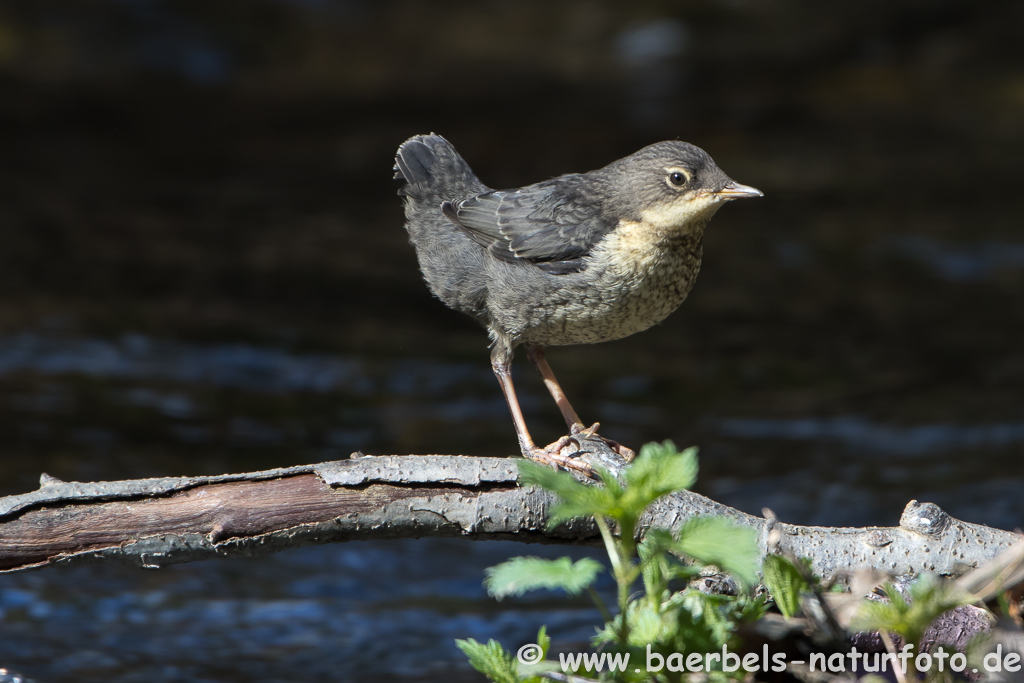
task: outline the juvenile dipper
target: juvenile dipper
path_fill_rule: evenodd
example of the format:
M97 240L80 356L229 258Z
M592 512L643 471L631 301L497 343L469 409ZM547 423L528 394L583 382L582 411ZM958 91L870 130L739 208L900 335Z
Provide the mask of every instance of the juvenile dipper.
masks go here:
M401 145L396 155L395 178L406 181L398 192L405 200L406 227L428 286L447 306L473 316L488 330L491 340L491 363L509 406L524 457L589 473L588 466L560 452L571 442L595 436L597 423L587 429L569 403L545 359L543 347L602 342L622 338L660 323L683 302L693 285L701 264L703 235L707 222L722 204L732 199L763 196L759 190L731 181L702 149L681 141L658 142L600 169L581 174L570 174L517 189L497 191L485 186L446 139L434 134L413 137ZM513 350L523 344L565 419L571 433L542 449L534 444L520 409L509 371ZM605 438L613 449L631 460L633 451Z

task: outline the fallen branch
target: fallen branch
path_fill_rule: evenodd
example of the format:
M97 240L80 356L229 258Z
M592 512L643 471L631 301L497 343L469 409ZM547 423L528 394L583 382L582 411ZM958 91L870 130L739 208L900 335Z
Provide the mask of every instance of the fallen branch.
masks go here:
M63 482L44 475L36 492L0 498L0 573L87 560L116 559L149 568L228 555L256 555L309 544L375 538L463 536L475 539L512 539L526 542L597 543L597 532L591 520L577 521L547 530L548 510L554 501L547 492L518 486L516 459L458 456L378 456L242 474L87 483ZM897 527L841 528L795 526L743 513L688 491L659 500L647 513L639 533L651 527L676 528L695 515L723 514L760 530L762 550L776 549L811 558L816 572L827 579L846 571L868 567L896 575L929 571L955 576L981 564L1021 538L1017 534L955 520L933 504L910 502ZM592 456L617 472L623 465L604 454Z

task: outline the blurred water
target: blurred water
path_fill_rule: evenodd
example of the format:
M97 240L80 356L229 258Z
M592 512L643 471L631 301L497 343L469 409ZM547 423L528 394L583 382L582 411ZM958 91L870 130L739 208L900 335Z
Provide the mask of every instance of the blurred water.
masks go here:
M958 282L974 282L996 277L1004 272L1024 269L1024 244L989 241L956 245L938 241L922 235L898 235L886 240L889 251L922 263L940 277Z
M341 390L363 396L385 390L367 375L358 360L324 355L293 355L278 349L239 344L208 346L200 346L153 339L143 335L131 334L114 341L99 339L72 339L24 333L0 341L0 377L24 371L45 376L80 375L109 380L162 381L203 384L262 393L312 392L319 393ZM393 393L408 393L415 385L424 384L436 389L444 388L444 382L458 381L458 375L448 368L421 364L397 375L386 388ZM151 404L157 397L144 392L129 395L141 405Z
M241 680L258 682L364 680L383 676L418 677L471 671L454 645L455 638L499 639L511 648L534 641L537 628L546 623L563 644L588 641L599 621L599 612L583 600L571 601L547 593L531 600L511 600L499 606L483 592L480 569L524 552L523 545L507 542L461 543L447 540L427 539L390 542L365 542L298 549L256 560L238 559L166 568L155 573L115 566L85 566L5 577L0 594L0 617L4 624L0 658L46 681L208 681ZM595 550L539 546L524 551L546 557L599 555ZM601 590L610 599L610 581L604 581Z
M822 420L812 419L787 420L725 419L718 421L722 433L728 436L747 439L780 439L804 441L840 441L847 450L863 455L891 456L895 454L905 456L933 456L944 452L968 449L1003 448L1024 442L1024 422L964 426L940 424L900 427L881 425L856 417L842 417Z

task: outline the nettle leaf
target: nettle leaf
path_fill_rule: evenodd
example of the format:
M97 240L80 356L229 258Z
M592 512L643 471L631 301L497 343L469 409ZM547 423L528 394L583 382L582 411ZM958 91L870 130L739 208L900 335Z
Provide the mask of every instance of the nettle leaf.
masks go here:
M702 620L706 625L717 646L726 644L737 625L737 615L733 613L738 601L733 596L715 595L706 594L696 590L689 590L683 596L683 606L691 612L695 618Z
M651 443L644 446L634 463L623 471L625 487L617 513L613 517L619 522L622 536L632 536L637 521L648 506L663 496L687 488L695 480L697 468L695 447L679 453L671 441L666 441L661 444Z
M696 449L692 448L680 453L670 440L660 444L654 443L646 444L633 464L622 472L624 485L606 470L594 467L602 481L602 486L593 486L579 482L568 473L559 471L528 461L519 461L520 480L523 485L535 485L555 493L560 502L550 511L550 526L566 520L582 517L610 518L620 522L624 531L630 531L638 518L651 503L664 495L688 488L695 481L697 470Z
M763 618L767 611L767 605L768 599L767 595L761 595L754 597L747 597L741 600L736 613L738 619L744 623L753 623Z
M559 470L525 459L517 462L520 475L520 480L523 485L535 485L555 493L560 497L566 496L571 497L576 494L576 488L591 488L577 481L567 472Z
M580 482L567 472L554 470L548 467L527 460L523 460L518 463L520 474L520 482L524 485L535 485L556 494L560 502L549 512L549 526L553 526L563 521L583 517L605 517L612 516L617 507L622 491L616 479L605 471L597 468L604 482L605 486L592 486Z
M802 572L790 559L780 555L770 554L764 558L763 565L764 582L779 609L785 618L791 618L799 611L802 593L811 590Z
M851 626L857 630L882 630L899 633L909 643L917 644L930 624L945 612L971 602L971 597L951 582L943 580L933 574L923 574L909 588L909 602L892 584L886 584L885 590L890 602L866 601Z
M630 603L627 617L630 627L630 635L629 640L631 645L642 647L649 643L657 643L663 635L665 628L664 622L666 617L652 606L648 600L637 600Z
M660 601L672 577L671 572L672 565L667 550L674 547L675 539L669 531L660 529L651 529L637 548L645 590L648 596L655 600Z
M473 639L455 640L457 646L467 657L472 667L495 683L519 683L518 666L516 658L496 641L492 639L485 645Z
M696 616L690 609L680 608L674 612L675 621L670 639L666 639L667 649L685 654L694 652L707 653L720 649L721 643L715 636L707 620L701 616Z
M634 495L648 500L648 504L665 495L690 488L696 480L698 469L696 447L691 447L680 453L671 439L660 443L645 443L633 464L624 471L623 478L627 489Z
M589 587L603 569L602 564L591 558L583 558L574 563L568 556L555 560L533 557L516 557L486 570L486 577L484 583L488 593L499 600L508 596L518 596L532 590L543 589L561 589L572 595L577 595Z
M756 583L760 550L758 546L758 535L755 529L737 524L727 517L707 516L690 519L681 527L679 540L676 547L680 552L705 564L712 564L733 575L745 586L751 586Z

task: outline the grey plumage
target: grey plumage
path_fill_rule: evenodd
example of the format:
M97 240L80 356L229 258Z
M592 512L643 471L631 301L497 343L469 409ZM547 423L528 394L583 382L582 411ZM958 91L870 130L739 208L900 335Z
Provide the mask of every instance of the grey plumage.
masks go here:
M584 258L596 242L615 227L619 219L602 210L599 185L584 175L572 174L512 191L491 191L471 197L442 203L441 208L446 217L465 229L472 239L486 248L494 256L507 262L528 261L551 274L564 274L584 269Z
M549 384L572 430L583 429L542 357L541 347L607 341L639 332L661 321L685 300L700 268L702 235L708 220L725 200L761 193L731 181L703 150L679 141L659 142L593 172L567 175L517 189L497 191L484 186L449 142L437 135L415 136L401 145L396 156L395 177L406 182L398 192L405 198L406 226L428 286L448 306L473 316L487 328L492 340L492 362L511 406L525 455L537 451L523 425L507 373L514 347L525 343Z
M489 189L478 180L468 165L449 143L439 136L415 136L401 146L396 156L395 178L406 181L399 191L405 199L406 226L427 283L433 293L451 308L471 315L485 324L487 287L485 253L463 232L440 213L441 204L453 197L471 196L485 192Z

